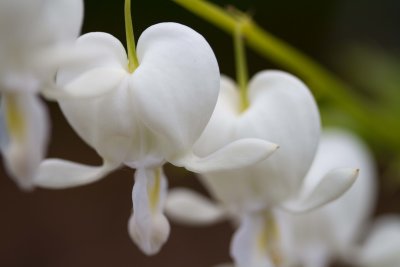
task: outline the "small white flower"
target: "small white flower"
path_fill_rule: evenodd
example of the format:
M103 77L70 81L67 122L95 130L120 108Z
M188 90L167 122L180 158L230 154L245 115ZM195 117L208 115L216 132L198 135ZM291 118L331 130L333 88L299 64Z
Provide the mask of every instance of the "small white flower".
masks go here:
M354 247L359 240L373 211L376 194L376 172L374 162L367 148L356 137L349 133L337 130L326 131L322 136L321 143L313 165L308 174L308 186L312 187L312 184L317 182L318 177L329 169L350 166L357 166L360 170L359 176L354 184L343 196L321 208L308 213L296 215L282 212L278 215L281 221L285 222L281 230L287 232L288 240L284 255L290 267L300 265L304 266L317 267L329 266L331 260L340 258L344 260L350 257L354 250Z
M55 72L54 68L59 58L63 56L68 43L72 43L79 34L83 16L83 0L54 0L50 1L36 0L2 0L0 4L0 87L1 101L0 120L1 150L6 168L10 174L22 188L28 189L32 188L32 181L36 174L38 166L44 155L46 147L48 134L48 120L46 110L37 95L39 91L45 88L54 77Z
M81 36L77 42L77 46L94 46L99 53L99 58L87 60L78 66L60 69L57 78L57 82L63 90L65 97L59 100L60 107L69 122L77 133L103 158L104 164L98 167L87 166L58 159L50 159L43 162L36 185L51 188L63 188L90 183L102 178L109 172L123 165L136 169L132 199L133 203L133 214L129 221L129 232L132 238L146 254L156 254L169 236L169 224L163 213L167 184L162 165L167 161L194 171L203 171L222 170L238 166L248 165L263 159L275 150L276 144L253 138L242 139L198 157L192 150L193 145L207 125L217 101L220 75L217 62L213 52L204 38L188 27L174 23L162 23L150 27L140 35L137 47L138 66L132 72L128 67L128 57L122 44L114 37L105 33L91 33Z

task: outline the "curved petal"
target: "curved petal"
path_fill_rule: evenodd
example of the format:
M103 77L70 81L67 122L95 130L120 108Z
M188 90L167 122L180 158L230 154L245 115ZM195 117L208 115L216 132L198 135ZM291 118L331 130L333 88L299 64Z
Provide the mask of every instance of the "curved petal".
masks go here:
M7 140L3 140L2 151L6 168L9 173L16 181L21 188L30 189L33 187L33 181L38 172L39 165L43 158L47 147L49 129L46 108L35 94L29 93L4 93L2 96L2 109L5 119L7 135Z
M365 243L362 245L359 257L359 262L360 266L371 267L379 267L383 266L388 267L395 267L400 266L400 216L396 215L387 215L377 219L373 226L369 235Z
M342 195L351 187L358 177L359 171L358 169L345 168L343 169L337 169L333 170L326 174L312 190L311 192L307 192L302 196L298 199L289 201L282 204L282 207L287 210L293 212L306 212L320 207L336 199Z
M279 146L270 142L254 138L243 138L228 144L215 152L205 157L199 157L193 154L189 154L189 156L178 160L179 161L171 161L174 165L183 166L187 169L194 172L203 173L236 169L250 166L267 158L277 150Z
M152 255L158 253L162 246L168 240L170 229L170 225L163 213L167 190L167 181L161 167L154 169L137 169L135 175L135 184L133 188L132 198L133 202L133 213L128 222L128 230L132 239L146 255Z
M199 226L212 224L220 221L225 218L226 214L224 210L220 207L213 203L208 199L201 195L193 191L183 188L177 188L170 191L167 197L165 210L168 217L179 223L191 225L195 225Z
M99 180L118 167L118 165L105 162L100 166L90 166L59 159L47 159L41 163L37 176L34 182L35 185L43 188L56 189L61 189L79 186L89 184Z
M137 107L137 112L143 123L153 131L163 143L163 150L167 159L175 157L187 152L198 138L208 122L215 106L217 100L219 88L219 69L214 53L205 39L195 31L185 26L175 23L161 23L149 27L140 37L137 47L137 53L140 64L133 74L131 81L134 92L134 103Z

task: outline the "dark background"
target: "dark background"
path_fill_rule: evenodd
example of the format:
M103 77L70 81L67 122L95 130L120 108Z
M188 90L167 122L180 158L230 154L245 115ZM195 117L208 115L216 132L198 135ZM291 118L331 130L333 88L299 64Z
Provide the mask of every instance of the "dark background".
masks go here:
M20 191L4 172L0 164L0 266L8 267L37 266L97 266L139 266L207 267L219 263L229 261L229 245L232 229L229 223L221 223L212 227L192 228L173 225L170 238L160 254L153 257L145 257L131 241L127 232L127 223L131 210L131 193L133 182L133 171L125 168L113 173L100 182L79 188L57 191L37 189L28 193ZM254 19L267 30L310 55L334 71L346 77L338 61L346 62L341 53L342 47L354 42L372 45L398 55L400 36L398 31L400 2L395 0L367 1L349 0L255 1L236 1L213 1L221 5L233 5L254 15ZM234 61L231 37L176 5L171 1L144 1L132 0L132 11L136 40L144 29L155 23L167 21L180 22L193 28L205 36L215 51L222 73L234 76ZM93 150L84 144L66 123L56 104L49 103L52 121L52 137L48 155L90 164L99 164L100 160ZM112 33L125 43L123 0L87 0L83 32L102 31ZM376 213L400 213L399 189L382 179ZM181 169L167 165L166 170L171 186L187 186L204 191L193 175ZM263 69L277 67L249 50L248 59L251 74Z

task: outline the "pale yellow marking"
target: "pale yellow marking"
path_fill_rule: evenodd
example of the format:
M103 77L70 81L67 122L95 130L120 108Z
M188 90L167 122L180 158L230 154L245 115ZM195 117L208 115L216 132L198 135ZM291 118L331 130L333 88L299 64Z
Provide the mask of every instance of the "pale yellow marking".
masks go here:
M17 99L17 95L11 93L3 96L6 98L5 105L5 115L6 123L9 134L10 137L16 139L20 142L22 142L24 138L24 135L26 131L26 125L24 117L18 105Z
M153 213L154 213L157 211L157 207L159 200L160 191L161 185L161 168L157 168L154 172L155 177L154 178L154 182L149 191L149 197L150 207Z
M279 245L280 238L279 229L277 224L275 220L271 214L266 214L264 224L258 239L258 247L263 254L266 251L269 257L274 264L274 266L282 266L283 261Z

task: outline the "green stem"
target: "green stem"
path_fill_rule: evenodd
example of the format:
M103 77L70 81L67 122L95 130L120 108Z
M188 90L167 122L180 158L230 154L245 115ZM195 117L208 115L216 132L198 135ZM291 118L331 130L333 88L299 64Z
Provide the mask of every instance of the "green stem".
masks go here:
M125 0L125 11L124 9L125 17L125 21L126 37L127 41L128 59L128 71L132 73L139 65L139 63L136 54L136 49L134 36L132 20L131 13L131 1L129 0Z
M234 43L236 67L236 73L237 83L239 86L240 91L241 107L242 112L246 110L249 106L249 101L247 92L248 84L248 71L247 64L245 47L243 38L242 31L245 21L237 23L236 29L234 35Z
M371 103L367 102L352 91L352 89L345 83L311 59L286 43L257 26L253 21L249 21L245 28L242 29L242 34L250 48L284 68L296 74L308 84L318 98L323 97L328 98L337 105L357 123L364 130L363 133L369 138L373 140L378 138L381 144L390 149L395 148L400 151L400 125L398 119L372 107ZM230 34L235 34L237 22L239 18L230 14L221 8L204 0L173 0L173 1L209 22L215 25ZM390 125L390 130L385 127L381 125Z

